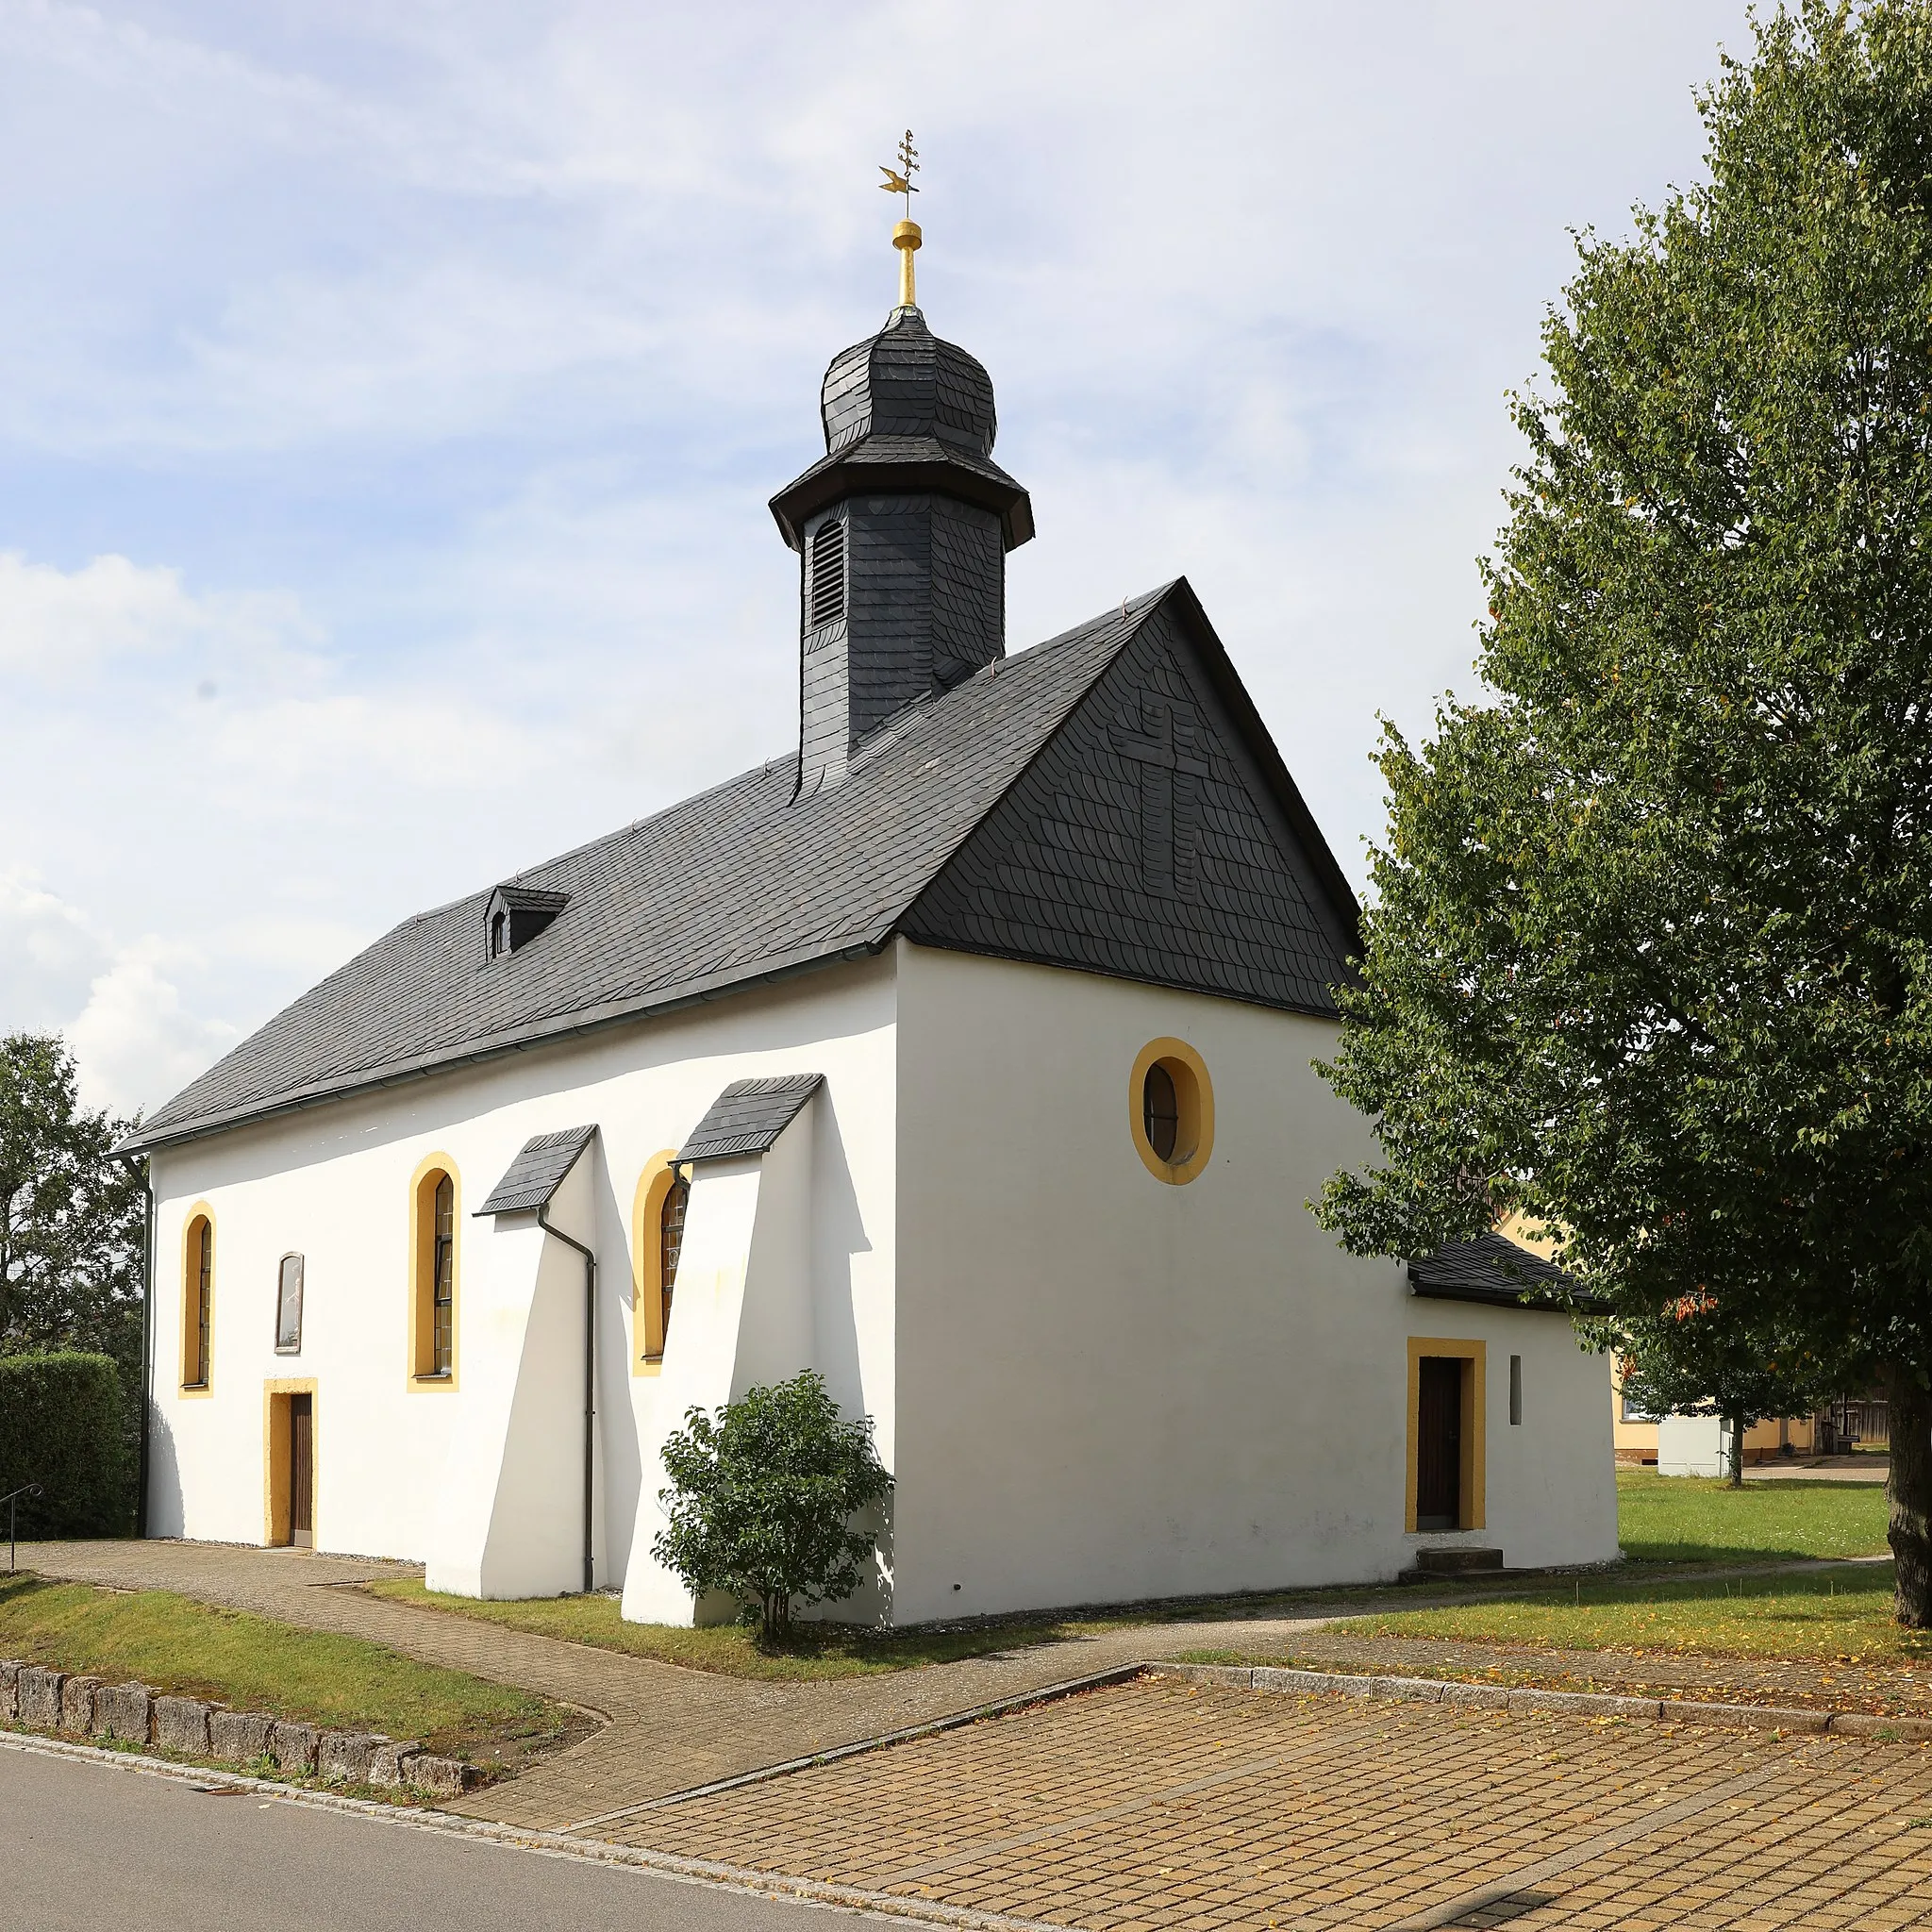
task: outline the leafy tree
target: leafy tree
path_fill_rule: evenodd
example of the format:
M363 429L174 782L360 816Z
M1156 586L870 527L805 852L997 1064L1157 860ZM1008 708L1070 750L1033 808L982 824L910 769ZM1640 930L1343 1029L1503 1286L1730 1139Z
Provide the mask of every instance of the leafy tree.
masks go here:
M1742 1487L1742 1443L1745 1431L1759 1420L1807 1414L1821 1408L1840 1385L1833 1364L1802 1345L1779 1343L1737 1323L1721 1298L1704 1294L1687 1297L1658 1314L1637 1317L1614 1327L1612 1344L1624 1360L1624 1392L1652 1413L1714 1415L1723 1419L1729 1444L1730 1484Z
M847 1598L858 1585L860 1564L875 1548L875 1533L851 1527L851 1518L883 1499L893 1480L877 1460L872 1418L846 1421L817 1373L807 1372L785 1383L754 1389L712 1416L694 1407L664 1446L662 1460L673 1486L660 1492L670 1525L654 1540L653 1551L696 1595L718 1589L733 1594L769 1640L789 1636L794 1599L808 1606Z
M74 1057L58 1036L21 1033L0 1038L0 1356L75 1350L105 1354L114 1359L122 1393L121 1431L130 1451L138 1434L142 1390L142 1290L144 1201L138 1176L108 1151L133 1124L78 1105Z
M1756 24L1756 46L1701 94L1709 178L1638 216L1628 242L1578 237L1579 271L1543 329L1548 385L1513 402L1527 445L1488 577L1480 704L1445 699L1420 750L1387 727L1379 756L1392 812L1332 1082L1376 1121L1383 1164L1330 1182L1319 1211L1357 1251L1414 1254L1516 1210L1559 1237L1561 1262L1637 1322L1717 1284L1740 1326L1850 1360L1880 1380L1892 1406L1890 1525L1900 1621L1932 1625L1932 17L1924 0L1807 1Z

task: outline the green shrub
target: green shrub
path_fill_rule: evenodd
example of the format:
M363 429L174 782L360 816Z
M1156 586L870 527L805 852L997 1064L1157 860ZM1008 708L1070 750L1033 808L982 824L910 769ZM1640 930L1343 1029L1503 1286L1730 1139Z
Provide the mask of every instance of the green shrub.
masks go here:
M766 1639L789 1634L793 1598L807 1605L844 1599L858 1586L859 1565L874 1549L874 1533L850 1527L851 1517L883 1499L892 1481L874 1453L873 1420L846 1421L817 1373L808 1372L781 1385L754 1388L713 1416L695 1407L663 1447L663 1465L673 1486L660 1493L671 1525L654 1540L653 1551L696 1595L717 1589L736 1596L747 1616L757 1615Z
M29 1482L42 1484L43 1494L18 1500L18 1525L21 1535L73 1536L126 1534L132 1527L132 1497L127 1452L122 1426L119 1377L114 1360L104 1355L59 1352L0 1357L0 1495ZM6 1531L6 1512L0 1509L0 1536Z

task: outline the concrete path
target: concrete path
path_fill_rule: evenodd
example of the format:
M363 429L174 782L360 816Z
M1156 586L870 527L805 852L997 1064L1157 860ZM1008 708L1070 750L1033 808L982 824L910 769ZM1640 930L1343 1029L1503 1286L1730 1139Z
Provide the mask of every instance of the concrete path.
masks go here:
M874 1916L690 1881L645 1870L548 1856L425 1826L420 1813L392 1822L256 1794L212 1795L187 1783L111 1766L0 1745L0 1817L7 1821L0 1914L22 1932L93 1932L101 1926L174 1925L208 1932L473 1932L482 1926L570 1927L573 1932L803 1932L881 1923Z
M241 1607L293 1624L361 1637L413 1657L539 1692L608 1719L599 1732L520 1774L447 1807L524 1827L563 1829L679 1790L879 1736L1123 1665L1209 1646L1264 1647L1284 1643L1327 1621L1322 1617L1140 1625L1003 1651L981 1657L874 1676L806 1684L756 1682L682 1669L369 1595L345 1584L417 1573L408 1566L291 1551L180 1542L115 1541L22 1544L21 1563L44 1576L132 1589L152 1588Z
M1828 1482L1883 1487L1889 1478L1889 1457L1854 1456L1802 1462L1772 1461L1760 1464L1747 1464L1742 1473L1746 1482L1796 1480Z

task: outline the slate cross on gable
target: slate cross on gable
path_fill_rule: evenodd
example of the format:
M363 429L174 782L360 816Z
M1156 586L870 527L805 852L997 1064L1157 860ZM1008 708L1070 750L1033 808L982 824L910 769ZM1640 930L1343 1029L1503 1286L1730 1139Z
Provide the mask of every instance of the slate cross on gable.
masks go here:
M1155 895L1191 901L1197 897L1195 860L1200 811L1199 787L1209 768L1194 708L1143 691L1136 704L1124 709L1111 733L1112 745L1138 774L1141 872L1146 890Z

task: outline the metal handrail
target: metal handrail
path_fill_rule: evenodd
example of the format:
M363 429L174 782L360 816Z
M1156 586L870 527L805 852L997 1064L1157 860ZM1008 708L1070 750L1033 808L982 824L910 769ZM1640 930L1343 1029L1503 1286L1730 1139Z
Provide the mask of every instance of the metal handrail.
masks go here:
M39 1496L44 1493L42 1486L35 1481L23 1485L0 1498L8 1507L9 1518L9 1555L8 1574L15 1574L15 1526L18 1497L25 1495Z

